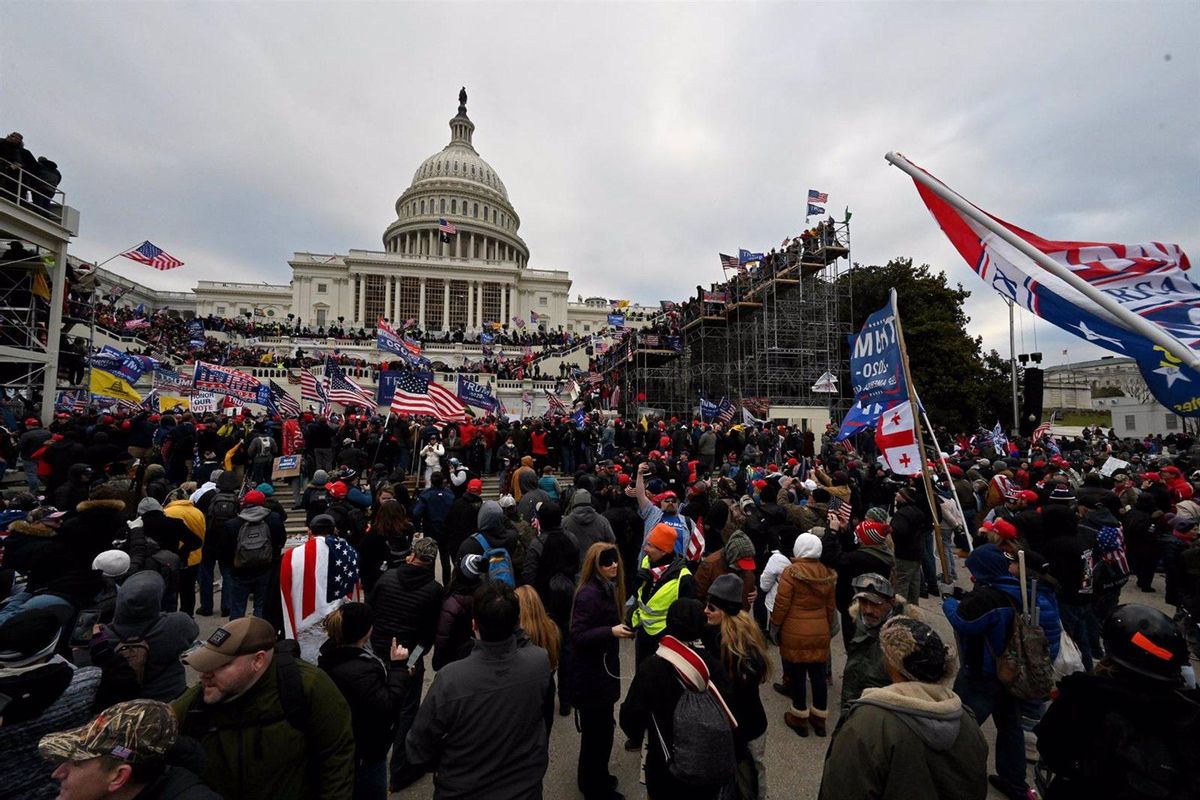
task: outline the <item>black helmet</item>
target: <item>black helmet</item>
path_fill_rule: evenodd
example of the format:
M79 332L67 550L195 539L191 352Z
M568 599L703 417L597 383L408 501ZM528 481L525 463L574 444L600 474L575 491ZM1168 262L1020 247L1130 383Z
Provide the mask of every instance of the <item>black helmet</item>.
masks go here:
M1187 661L1187 647L1184 637L1171 618L1155 608L1138 604L1124 604L1116 607L1103 623L1102 638L1109 659L1132 672L1160 681L1176 682L1181 679L1180 670Z

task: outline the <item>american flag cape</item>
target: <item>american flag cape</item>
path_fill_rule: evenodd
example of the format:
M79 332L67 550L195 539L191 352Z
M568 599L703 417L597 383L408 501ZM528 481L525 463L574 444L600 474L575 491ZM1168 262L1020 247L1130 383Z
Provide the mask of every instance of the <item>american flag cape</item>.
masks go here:
M354 549L349 543L337 536L311 537L302 545L285 551L280 568L280 585L285 627L288 637L294 639L298 633L323 620L327 615L346 601L360 594L358 558Z

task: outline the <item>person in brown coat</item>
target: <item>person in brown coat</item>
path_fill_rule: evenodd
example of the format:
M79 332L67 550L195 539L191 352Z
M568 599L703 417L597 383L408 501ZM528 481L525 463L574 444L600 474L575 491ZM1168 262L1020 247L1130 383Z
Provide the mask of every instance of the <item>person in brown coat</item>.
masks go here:
M743 601L745 610L749 610L756 596L754 547L747 535L741 531L735 531L721 549L710 554L702 560L693 578L696 598L705 603L709 589L717 577L726 574L734 574L741 579L743 586Z
M826 673L830 652L831 627L836 614L835 603L836 572L820 562L822 547L821 539L809 532L797 537L793 550L794 557L791 564L782 574L770 621L770 629L779 646L785 674L789 677L793 705L785 714L785 723L800 736L807 736L810 722L817 736L825 736L828 701ZM810 680L812 685L812 709L808 706L806 689Z

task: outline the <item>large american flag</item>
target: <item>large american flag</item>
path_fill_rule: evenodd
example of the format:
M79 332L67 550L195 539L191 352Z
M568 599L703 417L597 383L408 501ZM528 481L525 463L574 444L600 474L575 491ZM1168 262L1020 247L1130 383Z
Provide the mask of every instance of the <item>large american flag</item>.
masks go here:
M160 270L168 270L182 266L184 262L172 256L151 243L147 240L137 247L120 255Z
M728 425L734 417L736 410L735 404L726 398L723 398L718 405L717 412L714 421L723 425Z
M305 543L284 553L280 569L280 585L285 627L288 637L294 639L298 633L320 622L331 612L358 592L359 571L357 554L348 542L336 536L310 537Z
M301 413L301 405L281 386L272 380L269 382L271 406L280 417L299 417Z
M808 203L814 203L823 204L828 202L828 197L827 193L822 192L812 189L808 190Z
M565 414L569 412L558 396L551 389L546 389L545 392L548 404L548 408L544 416L550 418L557 414Z
M397 377L394 394L389 408L392 414L428 415L440 420L460 422L467 419L466 407L457 396L430 378L423 377L414 372L404 371Z
M319 403L323 405L328 402L328 395L324 381L319 379L307 369L302 369L300 377L301 391L301 399L308 401Z
M326 375L328 379L328 399L332 402L338 402L348 406L362 406L373 412L377 410L377 404L373 396L345 374L337 363L331 359L327 359L326 366Z
M1048 421L1042 423L1033 431L1031 443L1036 444L1045 436L1051 432L1052 424Z

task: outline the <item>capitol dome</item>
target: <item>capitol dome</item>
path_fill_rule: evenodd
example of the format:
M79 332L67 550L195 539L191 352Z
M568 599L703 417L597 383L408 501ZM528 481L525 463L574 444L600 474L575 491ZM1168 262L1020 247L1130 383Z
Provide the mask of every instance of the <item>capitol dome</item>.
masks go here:
M459 95L458 114L450 120L451 140L441 151L425 159L414 173L411 185L396 201L395 209L397 218L384 232L383 243L388 252L506 266L524 267L528 259L528 248L518 234L520 219L509 201L507 189L497 173L475 150L472 139L475 127L467 114L464 88ZM456 230L449 242L442 241L440 226L441 219Z

